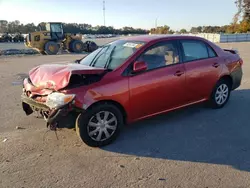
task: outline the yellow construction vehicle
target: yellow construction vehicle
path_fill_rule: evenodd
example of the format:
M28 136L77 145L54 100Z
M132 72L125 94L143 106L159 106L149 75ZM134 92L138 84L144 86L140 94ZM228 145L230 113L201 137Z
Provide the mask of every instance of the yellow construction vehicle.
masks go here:
M64 33L64 31L62 23L56 22L50 22L46 23L43 23L39 24L39 31L34 32L30 33L26 36L25 45L30 48L36 49L38 51L42 54L53 55L57 54L60 50L68 50L69 52L80 53L84 51L90 52L93 51L98 48L96 44L93 42L88 41L84 43L82 41L82 35L78 35L69 33Z

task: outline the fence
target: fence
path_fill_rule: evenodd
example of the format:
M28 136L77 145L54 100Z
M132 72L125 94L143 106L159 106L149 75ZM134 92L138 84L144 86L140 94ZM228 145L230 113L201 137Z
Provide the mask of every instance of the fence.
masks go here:
M191 34L197 36L204 38L213 42L223 43L234 42L250 42L250 33L242 34L219 34L205 33L202 33L198 34Z
M228 34L226 35L221 35L220 38L220 42L245 42L250 41L250 34Z

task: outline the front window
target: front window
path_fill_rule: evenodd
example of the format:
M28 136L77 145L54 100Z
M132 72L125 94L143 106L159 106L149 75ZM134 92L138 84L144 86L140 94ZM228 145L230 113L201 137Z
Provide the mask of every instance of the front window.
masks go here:
M139 41L119 40L116 41L112 42L100 48L99 48L84 58L80 61L80 64L96 67L106 68L112 70L116 69L118 67L122 64L131 56L141 47L146 43Z
M161 42L151 47L142 54L138 60L138 61L142 61L146 63L147 65L148 70L157 69L155 68L163 67L174 64L179 63L179 56L176 43L173 41L170 41L166 42Z

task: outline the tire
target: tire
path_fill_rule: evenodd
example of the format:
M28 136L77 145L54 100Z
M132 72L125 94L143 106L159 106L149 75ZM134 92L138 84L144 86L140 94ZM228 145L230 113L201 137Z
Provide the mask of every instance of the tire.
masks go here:
M86 48L85 51L87 52L91 52L95 51L98 47L96 43L92 41L86 41L85 44L86 44Z
M79 115L76 120L76 127L75 125L77 135L81 138L83 142L89 146L94 147L99 147L107 145L115 141L120 132L121 128L123 125L123 116L120 110L115 106L111 104L101 104L99 105L94 107ZM103 124L102 125L98 124L97 114L101 115L100 116L100 119L104 120L105 118L105 113L109 112L107 113L109 113L107 118L105 119L112 122L107 125ZM110 137L107 137L107 135L110 135ZM108 131L108 134L107 133L106 131ZM91 126L90 124L91 121ZM110 126L108 127L105 126Z
M47 55L56 55L58 53L59 49L59 47L57 43L53 41L49 41L45 44L44 51Z
M84 52L88 52L88 45L85 41L83 44L83 50Z
M84 45L82 41L78 40L75 40L71 41L71 42L69 46L70 49L68 50L71 52L78 53L82 53L84 48Z
M210 97L209 103L211 108L218 109L224 107L228 101L230 97L231 90L231 86L230 82L226 79L220 79L216 84ZM221 99L219 99L220 97L221 95Z

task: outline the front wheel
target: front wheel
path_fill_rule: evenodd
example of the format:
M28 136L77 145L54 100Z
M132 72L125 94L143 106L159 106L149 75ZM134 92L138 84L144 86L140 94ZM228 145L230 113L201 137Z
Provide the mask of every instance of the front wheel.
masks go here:
M94 107L79 115L76 121L76 131L78 135L82 140L85 143L89 146L94 147L98 147L107 145L114 141L117 137L123 124L123 117L121 111L115 106L111 104L101 104L98 106L94 106Z
M55 42L53 41L49 41L45 44L44 51L47 55L56 55L57 54L59 50L59 45Z
M222 79L218 81L212 93L209 101L212 108L222 108L228 101L230 97L231 87L230 83L229 81L225 79Z

